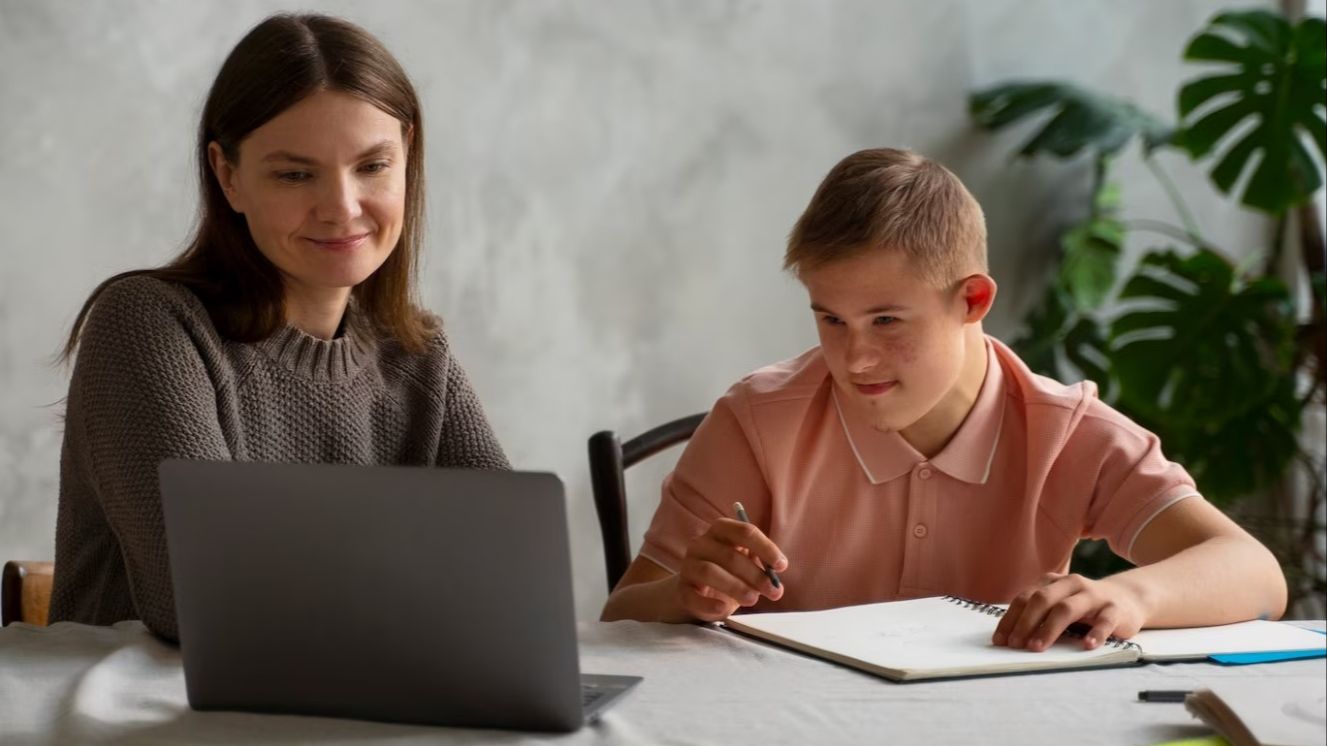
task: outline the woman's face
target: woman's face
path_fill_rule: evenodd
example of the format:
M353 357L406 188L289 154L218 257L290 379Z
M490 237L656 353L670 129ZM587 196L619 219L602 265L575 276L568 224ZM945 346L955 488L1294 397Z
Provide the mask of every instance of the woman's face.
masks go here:
M406 154L401 122L369 103L343 92L321 91L307 97L252 132L240 142L238 163L228 163L217 143L209 145L209 161L233 209L243 214L259 251L282 272L288 290L316 292L354 287L372 275L395 249L402 230L406 190Z

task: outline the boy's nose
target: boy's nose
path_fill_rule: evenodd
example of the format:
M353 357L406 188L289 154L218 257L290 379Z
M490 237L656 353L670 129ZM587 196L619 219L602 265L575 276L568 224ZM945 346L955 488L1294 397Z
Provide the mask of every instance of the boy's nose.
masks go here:
M864 339L853 334L848 341L846 359L848 370L852 373L862 373L874 368L880 361L879 351Z

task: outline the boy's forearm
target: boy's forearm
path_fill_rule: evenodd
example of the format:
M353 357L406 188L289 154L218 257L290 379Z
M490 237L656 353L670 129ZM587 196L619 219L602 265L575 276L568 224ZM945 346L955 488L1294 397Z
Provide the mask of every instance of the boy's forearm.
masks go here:
M610 595L601 614L601 621L633 620L637 621L679 623L693 620L683 612L676 601L677 594L675 588L676 576L669 576L658 580L636 583L628 586L616 588Z
M1274 556L1257 541L1246 537L1216 536L1150 565L1138 567L1107 578L1105 582L1120 584L1132 591L1141 601L1146 613L1145 627L1168 627L1201 626L1238 622L1256 618L1277 619L1284 613L1287 593L1284 576Z

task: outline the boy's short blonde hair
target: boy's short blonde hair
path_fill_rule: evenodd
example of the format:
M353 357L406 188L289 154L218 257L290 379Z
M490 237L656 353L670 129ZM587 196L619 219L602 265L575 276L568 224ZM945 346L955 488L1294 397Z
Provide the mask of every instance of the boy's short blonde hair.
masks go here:
M790 234L783 267L797 274L874 249L905 251L922 278L942 288L969 274L987 271L985 222L981 207L956 176L940 164L915 153L899 149L883 148L859 151L843 159L826 176Z

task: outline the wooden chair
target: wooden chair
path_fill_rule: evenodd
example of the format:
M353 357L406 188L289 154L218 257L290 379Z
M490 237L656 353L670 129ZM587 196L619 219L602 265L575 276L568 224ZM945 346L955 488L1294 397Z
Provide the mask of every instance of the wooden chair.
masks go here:
M47 561L20 561L12 560L5 563L0 578L0 626L7 626L13 622L23 622L41 626L47 625L55 563Z
M614 431L600 431L589 438L588 447L592 487L597 515L603 539L607 585L610 592L616 586L632 560L628 528L626 494L624 478L625 469L678 443L688 440L705 416L704 412L672 421L654 428L622 444Z

